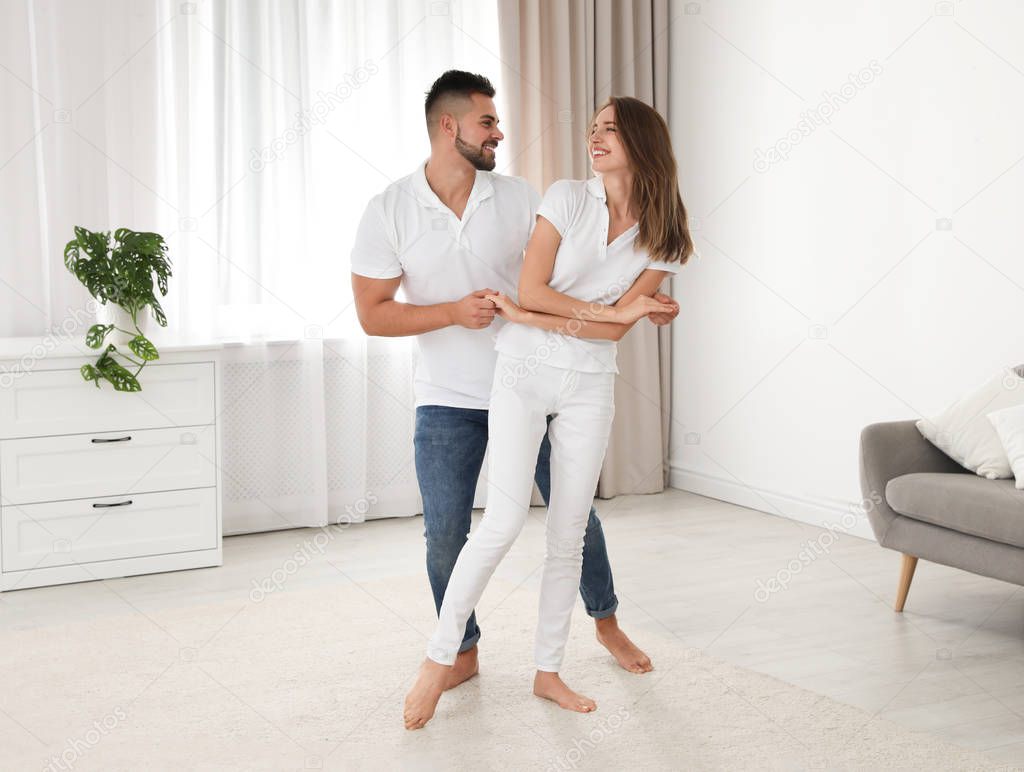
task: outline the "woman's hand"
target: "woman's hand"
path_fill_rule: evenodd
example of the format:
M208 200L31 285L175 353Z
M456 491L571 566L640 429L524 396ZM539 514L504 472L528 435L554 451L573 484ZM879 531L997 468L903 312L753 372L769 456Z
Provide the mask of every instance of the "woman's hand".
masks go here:
M660 302L649 296L641 295L624 306L614 306L613 321L623 324L631 324L640 319L651 314L670 314L678 311L678 307L666 303Z
M487 300L493 302L496 308L496 314L507 321L526 324L531 312L524 310L503 293L498 292L494 294L489 294L485 296Z
M656 301L671 305L675 310L670 313L652 313L648 315L649 321L658 326L663 326L671 323L679 313L679 304L669 296L657 291L653 296Z

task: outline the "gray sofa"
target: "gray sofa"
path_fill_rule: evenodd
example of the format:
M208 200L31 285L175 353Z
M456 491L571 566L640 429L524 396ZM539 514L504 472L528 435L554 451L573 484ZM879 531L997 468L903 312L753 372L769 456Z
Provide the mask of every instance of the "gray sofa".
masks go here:
M1013 479L987 480L963 468L924 438L911 420L871 424L862 431L860 445L860 482L871 526L880 545L903 553L903 561L894 610L902 611L919 558L1024 586L1024 490L1015 490Z

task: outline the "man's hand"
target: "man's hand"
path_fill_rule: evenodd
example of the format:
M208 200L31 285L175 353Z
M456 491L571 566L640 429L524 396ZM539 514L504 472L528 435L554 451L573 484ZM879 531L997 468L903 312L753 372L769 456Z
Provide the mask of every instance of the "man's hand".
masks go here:
M482 329L488 327L494 319L495 313L495 304L486 298L487 295L496 295L496 290L485 288L469 294L460 300L450 304L450 316L452 324L472 329Z
M670 312L649 313L648 317L652 323L659 326L663 326L672 322L678 315L680 309L678 303L669 296L659 292L652 296L654 300L664 304L673 306L674 310Z
M487 297L495 303L497 315L511 322L524 323L530 318L531 312L525 311L507 296L500 293L493 294Z

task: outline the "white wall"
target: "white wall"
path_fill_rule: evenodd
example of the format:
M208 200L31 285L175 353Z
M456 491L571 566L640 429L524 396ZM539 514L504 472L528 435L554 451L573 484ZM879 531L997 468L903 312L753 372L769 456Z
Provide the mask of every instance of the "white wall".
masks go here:
M670 123L699 254L674 283L683 310L674 327L672 485L808 522L837 523L860 502L857 459L859 432L866 423L931 415L1005 365L1024 363L1024 49L1024 4L1003 0L980 2L867 2L744 0L673 3ZM765 154L793 129L799 135L782 159ZM801 116L829 112L829 123L799 132ZM850 531L871 536L863 514ZM858 71L862 82L842 89Z

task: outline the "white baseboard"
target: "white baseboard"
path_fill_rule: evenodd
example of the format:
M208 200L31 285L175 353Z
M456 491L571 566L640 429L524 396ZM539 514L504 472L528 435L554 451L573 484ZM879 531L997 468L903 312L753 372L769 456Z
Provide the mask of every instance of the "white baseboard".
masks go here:
M865 513L857 511L859 502L850 502L845 506L830 502L809 499L775 491L743 485L730 479L683 468L673 464L670 468L669 483L671 487L745 507L776 516L780 516L819 527L839 529L846 533L874 542L875 538Z

